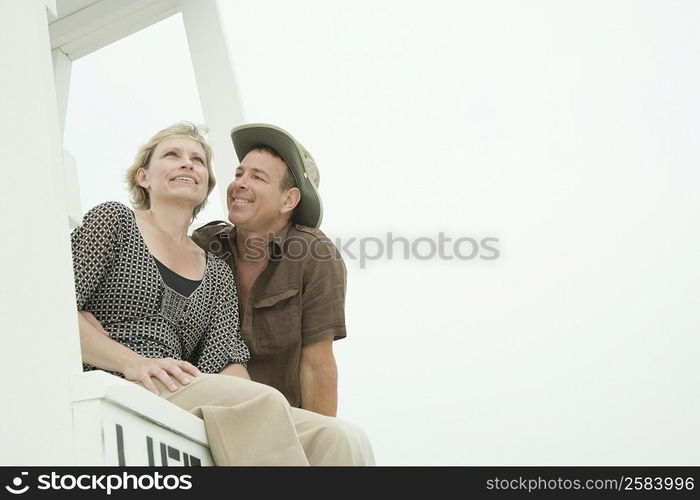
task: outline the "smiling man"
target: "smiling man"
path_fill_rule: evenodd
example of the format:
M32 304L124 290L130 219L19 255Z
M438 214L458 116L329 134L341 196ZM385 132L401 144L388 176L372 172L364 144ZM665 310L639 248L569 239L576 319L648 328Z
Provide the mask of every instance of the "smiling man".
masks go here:
M241 334L252 355L247 367L252 380L269 385L279 390L291 404L293 418L305 421L301 426L310 432L325 419L333 418L342 428L355 464L374 464L374 457L369 441L361 429L336 419L337 405L337 371L332 341L346 337L344 310L346 283L346 269L338 250L318 228L322 219L322 205L317 189L319 182L318 168L308 151L286 131L271 124L248 124L232 129L232 139L240 164L227 191L228 217L231 223L215 221L196 230L192 236L197 244L223 258L232 268L240 302Z
M346 337L344 313L346 269L337 249L318 228L322 218L322 205L317 189L319 178L318 168L308 151L287 132L275 126L263 124L248 124L232 130L233 144L240 161L227 192L230 224L217 220L195 231L193 238L202 247L223 256L233 269L240 301L242 335L252 353L248 369L253 380L273 386L282 392L293 406L335 417L337 409L337 371L332 341Z

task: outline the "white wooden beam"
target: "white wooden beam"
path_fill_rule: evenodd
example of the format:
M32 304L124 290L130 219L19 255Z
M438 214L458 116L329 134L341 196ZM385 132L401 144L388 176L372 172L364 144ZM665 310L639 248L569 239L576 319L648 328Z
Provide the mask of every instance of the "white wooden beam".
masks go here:
M69 225L71 230L75 228L81 224L83 216L80 192L80 187L77 169L77 165L75 159L71 153L64 149L62 158L66 185L66 193L68 208L68 213Z
M50 24L51 48L55 49L59 48L72 60L79 58L170 16L179 12L179 4L177 0L100 0L86 7L59 19Z
M227 38L224 29L217 0L181 0L182 13L205 122L210 130L209 136L215 153L214 162L214 171L217 178L217 187L225 213L229 212L226 205L226 185L233 179L234 169L238 162L231 142L230 129L244 122L244 114L238 91Z
M57 18L57 13L56 0L45 0L46 13L48 22L54 22Z
M57 102L58 118L61 140L63 141L69 95L71 74L72 62L60 49L53 49L52 54L53 70ZM82 222L82 215L79 183L75 159L68 151L62 150L62 162L65 175L69 222L71 230L76 227Z
M0 198L0 211L5 215L3 223L3 243L0 249L0 275L6 285L0 288L0 340L3 346L2 368L6 383L0 384L0 399L6 409L0 429L0 465L72 465L75 461L71 405L70 378L81 371L81 364L65 188L65 177L61 162L61 144L45 4L44 0L0 1L0 18L4 21L0 34L0 66L5 76L0 81L0 156L15 159L3 165L4 181Z
M59 125L62 139L65 125L70 86L72 61L59 49L54 49L52 52L53 69L58 111Z

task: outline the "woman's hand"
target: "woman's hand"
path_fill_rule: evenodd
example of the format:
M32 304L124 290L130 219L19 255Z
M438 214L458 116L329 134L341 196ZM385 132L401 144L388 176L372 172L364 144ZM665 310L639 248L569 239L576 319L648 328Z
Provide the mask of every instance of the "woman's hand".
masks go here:
M122 372L127 380L141 382L145 388L154 393L160 395L160 392L151 378L157 378L162 384L174 393L178 387L172 379L171 376L183 385L190 384L190 379L188 375L195 376L201 375L201 372L193 365L186 361L169 358L147 358L142 356L138 356L131 361Z
M198 376L202 373L193 365L186 361L169 358L145 358L124 345L112 339L93 315L85 311L79 311L78 318L82 358L84 362L107 371L115 371L123 374L127 380L141 382L145 388L154 393L160 395L159 391L152 379L157 378L166 387L173 392L177 391L177 386L171 377L175 378L182 386L190 383L189 376Z

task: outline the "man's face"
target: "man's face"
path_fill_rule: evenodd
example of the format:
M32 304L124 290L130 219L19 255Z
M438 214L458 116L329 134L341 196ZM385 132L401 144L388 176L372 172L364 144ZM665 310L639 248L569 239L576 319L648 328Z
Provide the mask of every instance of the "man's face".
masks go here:
M282 191L281 183L287 170L286 163L280 158L275 157L266 151L252 150L243 159L240 165L236 170L234 181L227 187L227 199L229 212L228 219L238 227L255 232L271 230L286 222L289 210L286 209L287 191Z

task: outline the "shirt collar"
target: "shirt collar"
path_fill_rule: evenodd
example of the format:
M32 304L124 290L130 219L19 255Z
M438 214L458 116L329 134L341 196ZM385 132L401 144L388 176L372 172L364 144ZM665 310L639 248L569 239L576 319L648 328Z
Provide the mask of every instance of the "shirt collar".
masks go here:
M283 229L278 232L268 245L271 250L271 255L279 258L282 254L284 245L288 237L292 224L290 221ZM235 242L237 234L237 228L232 225L229 231L223 231L218 234L218 237L228 239L232 251L237 257L237 250Z

